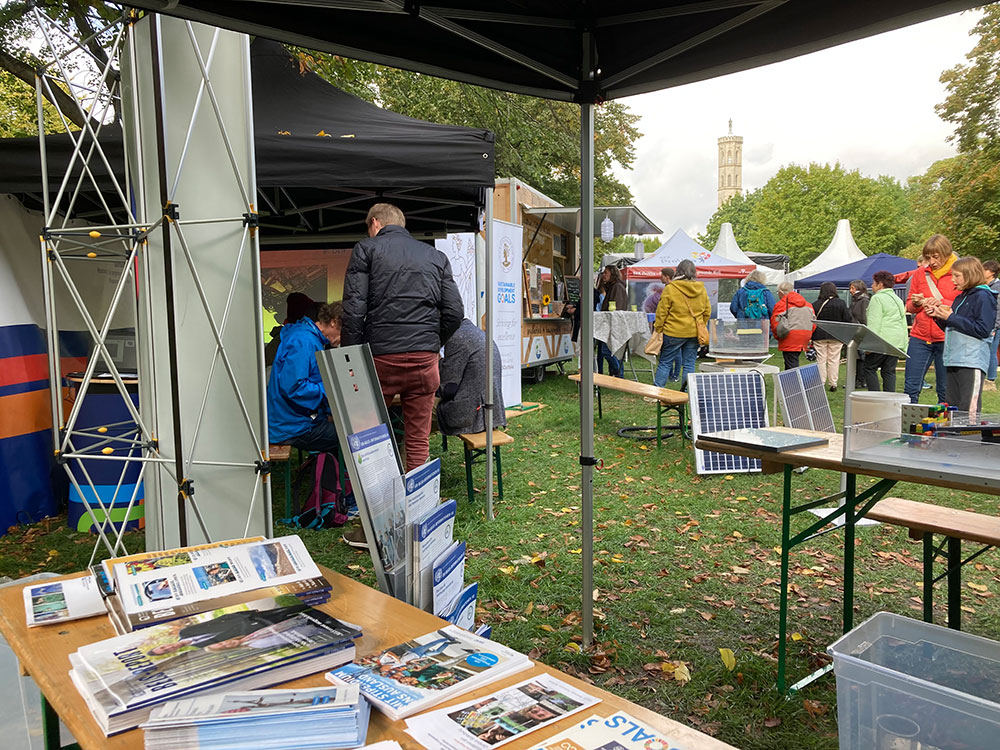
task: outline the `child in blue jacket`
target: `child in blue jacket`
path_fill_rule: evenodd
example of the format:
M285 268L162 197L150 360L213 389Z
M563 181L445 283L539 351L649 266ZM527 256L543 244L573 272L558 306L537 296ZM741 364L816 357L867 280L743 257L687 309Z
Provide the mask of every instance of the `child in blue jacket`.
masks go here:
M997 299L987 285L983 266L977 258L968 257L955 260L951 270L955 288L961 292L950 306L942 301L934 301L927 311L945 332L944 352L943 356L946 374L946 399L949 404L973 416L981 409L981 392L988 366L993 325L996 319Z

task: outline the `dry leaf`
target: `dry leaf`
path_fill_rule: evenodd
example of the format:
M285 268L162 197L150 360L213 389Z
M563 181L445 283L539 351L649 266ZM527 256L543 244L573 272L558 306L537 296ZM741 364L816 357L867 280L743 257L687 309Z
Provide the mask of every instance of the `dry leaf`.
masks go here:
M728 648L720 648L719 650L722 661L728 671L733 671L736 663L734 652Z
M691 679L691 675L687 666L684 662L676 662L676 667L673 673L674 679L677 682L684 684L688 683Z
M781 723L781 719L777 717L770 717L764 720L764 725L769 728L773 728L779 726Z

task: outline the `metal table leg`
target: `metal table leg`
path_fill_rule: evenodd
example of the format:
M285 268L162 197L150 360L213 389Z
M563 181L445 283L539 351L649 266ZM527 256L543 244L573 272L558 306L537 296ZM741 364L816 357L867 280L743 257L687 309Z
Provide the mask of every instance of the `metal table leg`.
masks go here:
M928 623L933 623L933 595L935 550L932 532L925 532L923 538L923 620Z
M947 558L949 567L947 576L948 582L948 627L957 630L961 630L961 569L963 564L961 548L962 544L961 539L949 536Z

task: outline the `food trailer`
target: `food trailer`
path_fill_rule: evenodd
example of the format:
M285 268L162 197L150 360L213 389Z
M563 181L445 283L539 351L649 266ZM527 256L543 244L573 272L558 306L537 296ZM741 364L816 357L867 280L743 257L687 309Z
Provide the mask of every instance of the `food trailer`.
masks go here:
M566 301L578 301L581 283L592 283L592 272L580 273L579 253L580 211L578 207L565 207L515 177L496 180L494 195L494 218L521 225L523 229L522 278L522 374L536 382L542 382L547 367L554 364L562 370L563 364L576 356L572 340L573 320L561 317ZM595 207L595 237L600 234L599 224L607 217L613 221L615 234L659 234L660 230L633 206Z

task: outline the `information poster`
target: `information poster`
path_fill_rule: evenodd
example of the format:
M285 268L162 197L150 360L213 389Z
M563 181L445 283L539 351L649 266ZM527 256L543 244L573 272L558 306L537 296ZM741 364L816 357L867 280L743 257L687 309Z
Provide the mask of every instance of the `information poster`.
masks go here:
M518 406L521 401L522 289L522 226L494 219L492 242L493 283L494 339L502 357L502 379L503 401L505 407Z
M453 276L462 298L466 318L476 323L476 267L475 234L471 233L449 233L445 239L435 240L435 247L446 255L450 262Z

